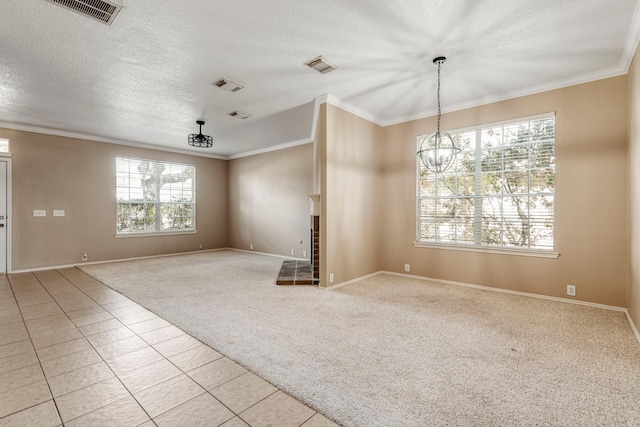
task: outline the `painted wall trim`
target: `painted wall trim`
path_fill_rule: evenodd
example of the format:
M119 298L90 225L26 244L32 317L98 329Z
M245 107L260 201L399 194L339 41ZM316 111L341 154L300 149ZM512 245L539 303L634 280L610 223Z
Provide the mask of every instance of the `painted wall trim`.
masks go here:
M87 265L104 264L109 263L124 262L138 260L150 259L176 256L218 251L227 250L250 253L286 259L302 261L309 261L309 258L300 258L289 256L246 250L228 247L223 248L209 249L205 249L193 251L154 255L128 258L107 260L87 262L83 262L71 264L33 268L11 271L14 274L57 269L80 267Z
M298 140L284 143L255 150L240 153L232 155L226 157L227 160L231 160L275 151L286 149L288 148L306 144L314 142L312 138L305 138ZM316 118L314 117L313 121L316 121ZM315 117L315 111L314 114Z
M344 282L334 285L327 287L318 287L321 289L328 290L332 290L363 280L377 276L386 273L383 271L380 271L373 273L363 276Z
M268 256L280 258L285 259L300 261L309 261L309 259L307 258L301 258L290 256L274 254L254 251L255 250L249 250L233 248L224 248L226 249L234 251L249 253Z
M594 72L519 89L492 96L465 101L460 103L446 106L442 109L442 113L449 113L508 100L532 95L577 85L620 76L627 74L635 48L631 52L631 59L623 57L617 66L612 67ZM329 94L316 98L322 103L327 103L337 107L380 126L385 127L431 117L437 115L437 109L431 109L412 114L385 120ZM640 29L636 30L634 26L633 33L638 32L638 35L628 35L636 39L627 42L636 47L640 39Z
M639 343L640 345L640 334L633 321L630 314L627 309L624 309L624 311L626 315L628 321L635 336Z
M523 249L512 247L493 247L478 245L453 244L430 242L413 242L412 245L417 248L423 248L443 250L463 251L472 252L487 253L504 255L523 256L556 259L560 256L559 252L529 249Z
M9 157L1 157L0 161L4 161L7 163L6 190L6 207L7 211L6 220L6 267L7 273L12 273L12 226L13 222L12 218L13 214L12 207L12 159Z
M425 277L381 270L376 272L328 287L323 287L319 286L319 289L326 290L333 290L363 280L384 274L415 279L465 287L489 291L516 295L592 307L622 312L626 315L628 322L640 346L640 334L626 308L563 298L554 297L538 294L515 291L479 285L465 283ZM91 265L149 259L209 252L215 252L225 250L257 254L262 255L280 258L308 261L307 259L253 251L226 247L222 248L204 250L148 256L81 263L12 271L13 274L47 270L80 267L87 265Z
M619 65L602 70L552 82L532 86L487 97L475 99L447 106L441 109L443 113L448 113L467 109L513 99L537 94L554 90L614 77L620 76L627 73L628 68ZM385 127L435 116L437 112L436 108L425 111L384 121L380 124Z
M332 290L338 288L363 280L380 275L384 274L421 280L476 289L522 296L535 298L559 302L579 305L621 312L625 313L627 319L636 339L640 346L640 334L633 321L627 309L623 307L614 306L569 299L565 298L553 297L539 294L516 291L467 283L443 280L408 274L385 271L380 271L363 276L332 286L319 289Z
M134 147L181 154L225 160L228 157L214 154L177 149L162 146L108 138L87 134L29 125L18 124L7 122L0 122L0 128L57 136L107 143Z
M620 62L620 66L624 71L625 74L627 74L640 41L640 2L638 2L633 15L622 55Z
M316 101L321 104L326 103L337 107L375 124L382 126L386 126L384 120L374 115L339 98L330 94L326 94L316 98Z
M472 288L477 289L516 295L548 300L568 303L623 312L627 309L622 307L601 304L565 298L555 297L539 294L516 291L487 286L451 281L401 273L383 271L383 273L391 275L441 283Z
M79 267L90 265L104 264L109 263L124 262L138 260L150 259L184 255L208 252L212 252L230 249L225 247L226 248L207 249L185 252L155 255L120 259L86 262L64 265L52 266L18 270L13 271L14 274L59 269Z

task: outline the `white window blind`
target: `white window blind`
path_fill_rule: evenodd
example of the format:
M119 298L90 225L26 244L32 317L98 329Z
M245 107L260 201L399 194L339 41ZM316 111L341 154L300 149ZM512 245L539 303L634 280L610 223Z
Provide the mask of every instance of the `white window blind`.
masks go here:
M552 113L508 122L496 123L449 132L462 150L452 167L444 173L436 174L427 170L419 159L417 170L417 243L440 243L465 245L553 250L555 171L555 118ZM418 136L418 144L424 136Z
M116 229L116 234L130 234L187 231L195 230L195 166L189 165L133 158L117 157L116 162L117 220Z

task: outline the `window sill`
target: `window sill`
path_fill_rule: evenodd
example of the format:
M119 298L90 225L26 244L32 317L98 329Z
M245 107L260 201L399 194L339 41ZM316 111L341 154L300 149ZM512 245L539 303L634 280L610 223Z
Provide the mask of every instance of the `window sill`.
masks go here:
M450 244L444 243L420 242L414 242L412 246L421 248L442 249L449 250L488 253L506 255L524 256L557 259L561 253L547 250L524 249L516 248L491 247L475 245Z
M198 230L190 230L186 231L178 231L158 232L136 233L130 233L116 234L114 238L125 238L148 237L164 236L173 235L181 235L196 234Z

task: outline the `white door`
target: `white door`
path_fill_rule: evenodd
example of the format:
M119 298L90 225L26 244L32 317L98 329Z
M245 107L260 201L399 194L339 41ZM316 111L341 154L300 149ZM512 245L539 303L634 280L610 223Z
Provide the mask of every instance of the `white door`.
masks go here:
M5 274L7 271L7 161L0 161L0 274Z

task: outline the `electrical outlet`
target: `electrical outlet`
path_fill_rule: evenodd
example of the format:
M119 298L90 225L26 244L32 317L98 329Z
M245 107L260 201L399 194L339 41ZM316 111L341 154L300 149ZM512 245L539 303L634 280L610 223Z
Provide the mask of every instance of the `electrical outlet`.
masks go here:
M410 272L410 264L405 264L404 267L404 271L406 272Z
M33 216L36 217L46 217L46 210L34 210L33 212Z
M203 247L203 246L201 243L199 246L199 249L202 249Z
M86 261L88 260L88 256L87 253L83 253L81 259L82 261Z
M329 282L332 283L334 282L334 275L332 272L329 276Z
M253 250L253 244L250 244L250 250Z
M295 255L295 250L293 249L291 249L291 254L292 256Z
M306 258L307 256L307 251L305 250L303 250L302 254L303 258Z
M576 286L574 285L568 284L567 287L567 295L572 296L576 296Z
M64 217L65 215L65 210L53 210L53 216L56 217Z

